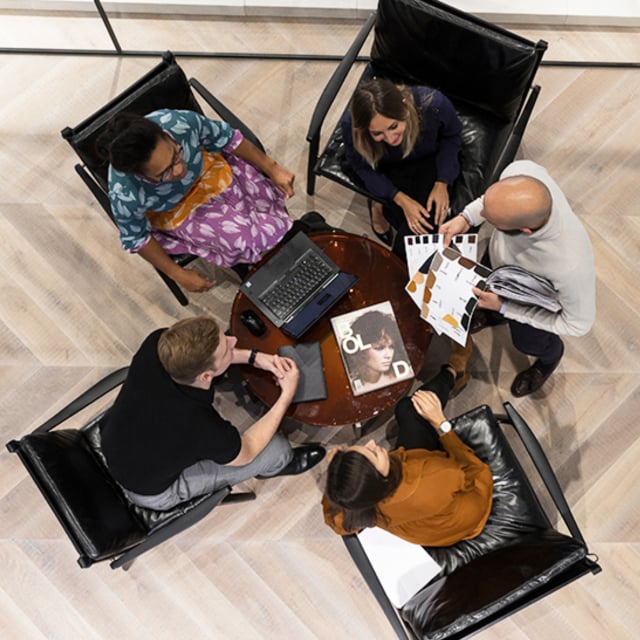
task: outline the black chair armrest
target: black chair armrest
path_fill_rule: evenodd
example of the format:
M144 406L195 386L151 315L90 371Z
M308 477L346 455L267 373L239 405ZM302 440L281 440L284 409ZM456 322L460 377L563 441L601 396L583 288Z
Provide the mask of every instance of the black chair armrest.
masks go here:
M364 43L375 23L376 14L372 13L367 20L354 40L350 47L333 73L323 91L317 103L311 118L310 124L306 139L310 141L319 134L326 115Z
M91 192L103 209L113 223L117 225L112 213L111 206L108 194L104 190L82 164L76 164L74 168L76 172Z
M341 61L331 76L320 97L313 112L306 138L310 145L307 172L307 193L313 196L315 184L315 175L313 170L317 161L321 129L327 114L336 96L353 65L356 58L375 23L376 16L375 12L369 16Z
M508 423L514 428L535 466L562 518L574 539L579 540L586 548L586 543L572 513L553 470L546 455L530 427L509 401L503 403L508 419Z
M123 367L111 373L94 385L48 420L33 431L33 433L47 432L88 406L98 399L124 382L128 374L129 367Z
M361 543L356 534L343 536L342 539L351 557L377 601L395 632L397 636L400 640L407 640L407 633L396 609L387 596L381 583Z
M242 132L243 136L264 152L264 147L253 131L246 125L230 110L205 87L196 78L190 78L189 83L216 113L226 122L234 128L238 129Z

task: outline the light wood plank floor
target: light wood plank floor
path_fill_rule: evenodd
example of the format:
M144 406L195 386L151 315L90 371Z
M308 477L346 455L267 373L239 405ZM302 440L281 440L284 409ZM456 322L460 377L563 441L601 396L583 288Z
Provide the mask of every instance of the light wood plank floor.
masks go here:
M598 280L598 317L588 336L569 340L561 368L538 395L514 403L534 428L549 455L590 546L605 568L600 575L587 577L480 634L482 640L622 640L637 637L640 554L638 531L640 496L638 417L640 410L640 304L637 283L640 266L639 69L541 68L538 78L543 90L519 154L545 165L562 186L593 240ZM200 524L137 561L129 572L113 572L104 564L80 571L72 549L16 458L0 451L0 637L10 639L209 639L392 638L392 632L339 540L322 522L319 504L324 465L300 478L250 482L259 495L253 504L220 508ZM126 364L145 335L182 317L208 312L226 323L238 281L218 271L220 285L208 295L192 295L189 308L181 308L145 262L121 251L113 228L73 172L74 156L58 133L65 125L77 123L153 65L153 60L0 55L0 176L0 288L0 443L24 434L110 370ZM313 198L305 195L306 130L315 101L335 65L329 63L184 59L183 64L252 125L273 156L298 173L297 194L289 203L294 217L316 208L334 224L359 233L368 232L364 200L322 179ZM124 48L343 53L360 24L347 21L122 20L113 21ZM450 416L485 402L500 410L515 372L524 366L502 327L478 335L469 388L450 405ZM520 28L521 34L550 41L549 59L640 60L638 30ZM0 17L6 45L109 47L99 21L87 18L29 17L8 13ZM287 424L292 441L350 442L350 428L325 430ZM239 406L230 392L220 399L221 410L243 428L252 422L253 405ZM435 371L446 352L436 340L422 377ZM381 419L371 434L384 443L389 423ZM343 107L358 73L346 85L338 104Z

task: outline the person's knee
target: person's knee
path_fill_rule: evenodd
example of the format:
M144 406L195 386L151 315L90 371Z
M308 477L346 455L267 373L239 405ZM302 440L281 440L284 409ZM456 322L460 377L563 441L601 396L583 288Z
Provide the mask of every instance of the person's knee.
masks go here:
M395 415L396 419L400 424L410 419L416 415L416 413L412 403L410 397L405 397L400 400L397 404L395 408Z
M519 323L510 323L511 336L514 347L520 352L537 357L543 356L561 356L563 349L563 343L558 335L552 333L535 329Z
M269 469L276 468L280 468L286 466L291 460L293 456L293 449L288 439L282 433L276 433L259 455L257 456L261 463L267 465Z

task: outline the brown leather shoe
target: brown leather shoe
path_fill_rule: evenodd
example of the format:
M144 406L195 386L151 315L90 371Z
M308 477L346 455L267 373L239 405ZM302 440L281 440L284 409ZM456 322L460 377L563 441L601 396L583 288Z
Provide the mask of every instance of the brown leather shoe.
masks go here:
M453 398L463 391L471 377L470 373L467 371L462 372L457 372L455 378L454 384L449 394L449 398Z
M448 397L452 398L458 395L466 386L471 376L467 369L467 364L474 348L474 344L471 336L468 336L466 344L462 346L452 340L451 349L448 366L455 370L455 378L454 385Z
M539 390L557 367L560 361L558 361L547 373L543 373L540 369L533 365L526 370L517 374L511 386L511 392L514 397L522 397Z

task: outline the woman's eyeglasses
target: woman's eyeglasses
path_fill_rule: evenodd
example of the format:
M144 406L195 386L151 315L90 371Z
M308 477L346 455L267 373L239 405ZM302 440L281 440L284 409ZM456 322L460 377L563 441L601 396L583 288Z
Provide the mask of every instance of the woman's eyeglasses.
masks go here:
M177 148L175 152L171 163L163 173L157 178L158 182L162 182L171 181L174 177L174 171L175 167L183 161L183 148L181 145L177 145Z

